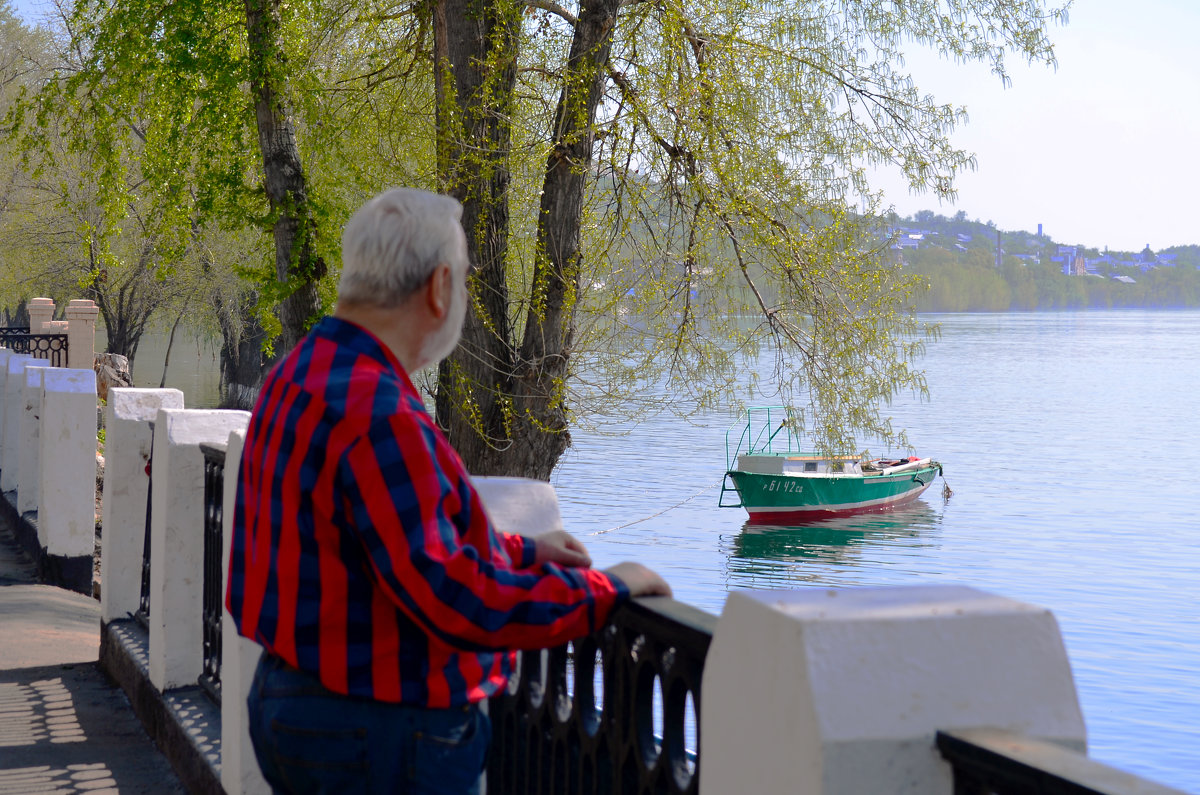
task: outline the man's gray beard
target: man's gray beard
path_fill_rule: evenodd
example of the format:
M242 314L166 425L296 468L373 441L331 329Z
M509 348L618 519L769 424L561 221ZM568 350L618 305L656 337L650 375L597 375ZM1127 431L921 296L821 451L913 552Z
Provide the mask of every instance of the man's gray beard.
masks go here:
M452 303L444 323L437 331L426 338L421 348L421 358L426 364L421 366L435 365L450 355L457 346L460 339L465 317L467 299L465 287L461 292L456 290L452 298Z
M421 348L421 359L430 365L436 365L451 354L456 347L461 336L461 321L456 329L449 318L435 334L428 336Z

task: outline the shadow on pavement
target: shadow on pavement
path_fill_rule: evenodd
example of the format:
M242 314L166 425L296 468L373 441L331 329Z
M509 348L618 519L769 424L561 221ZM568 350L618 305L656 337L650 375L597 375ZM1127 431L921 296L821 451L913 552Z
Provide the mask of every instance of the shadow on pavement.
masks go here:
M95 662L25 668L0 671L0 792L107 794L156 793L185 793L163 755L159 754L137 720L121 690L109 682Z

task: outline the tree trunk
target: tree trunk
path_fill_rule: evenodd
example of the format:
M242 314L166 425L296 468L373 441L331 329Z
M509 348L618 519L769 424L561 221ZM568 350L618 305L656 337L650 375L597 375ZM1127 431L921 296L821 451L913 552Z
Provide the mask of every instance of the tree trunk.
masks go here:
M101 289L101 285L94 283L85 291L85 296L95 302L103 319L107 339L106 352L123 356L127 358L131 377L134 371L137 349L151 317L159 305L143 296L144 288L134 273L121 285L104 285L107 289Z
M522 6L509 0L441 0L435 6L435 67L439 73L439 158L443 187L462 202L469 257L479 268L472 282L473 311L468 311L459 348L440 365L436 403L437 417L472 473L487 475L510 474L502 451L509 446L509 414L514 346L508 313L507 258L509 227L508 199L511 107L513 103ZM452 86L454 97L445 95Z
M509 28L503 36L487 35L507 22L498 3L485 9L459 7L456 0L444 0L457 103L467 146L450 161L459 167L470 162L470 147L494 155L478 173L476 189L493 203L482 206L469 192L464 200L464 225L481 269L476 294L486 316L469 313L461 346L439 370L438 416L472 473L492 475L521 475L546 480L570 443L565 398L579 274L582 203L593 154L595 116L620 0L585 0L578 18L556 116L557 141L548 158L540 209L535 269L525 329L518 358L509 328L504 270L507 239L507 207L502 200L508 181L507 103L512 103L512 82L492 76L493 94L475 89L484 83L475 64L487 63L489 45L508 42ZM516 64L516 45L512 44L511 59L501 59L500 65ZM452 190L466 181L450 180ZM468 48L455 54L454 45Z
M271 362L263 353L266 333L252 311L256 300L253 296L245 297L239 306L225 306L222 298L218 294L215 298L222 335L222 343L220 351L220 408L252 410L257 397L259 388Z
M249 55L250 86L254 101L264 173L264 184L270 204L276 253L276 277L284 287L284 298L280 307L281 337L276 347L281 355L292 349L319 315L321 310L317 284L328 270L315 248L316 227L307 193L307 185L286 95L287 62L282 49L279 0L245 0Z
M557 139L547 161L538 221L535 270L520 357L521 365L515 384L514 406L520 423L509 455L514 468L548 481L551 471L571 443L565 399L579 288L582 213L587 179L591 177L597 107L601 96L620 0L582 0L555 120Z

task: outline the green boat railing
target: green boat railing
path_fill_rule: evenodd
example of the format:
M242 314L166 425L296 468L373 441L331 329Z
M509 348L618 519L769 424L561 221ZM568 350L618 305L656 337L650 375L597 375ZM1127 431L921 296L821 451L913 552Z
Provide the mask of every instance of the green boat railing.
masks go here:
M733 469L738 455L743 454L785 454L801 452L796 431L797 425L792 409L785 406L747 407L745 418L731 425L726 434L727 470ZM739 434L737 444L731 448L731 437L736 430ZM785 431L784 439L777 441L777 437Z

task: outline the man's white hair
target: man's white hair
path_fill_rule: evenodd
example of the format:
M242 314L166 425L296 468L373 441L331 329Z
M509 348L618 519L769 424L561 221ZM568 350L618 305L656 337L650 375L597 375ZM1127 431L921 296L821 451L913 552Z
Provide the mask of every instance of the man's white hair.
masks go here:
M342 237L342 270L338 290L338 299L345 302L390 307L397 306L425 284L439 263L454 264L456 236L462 234L460 224L462 208L459 202L447 196L409 188L396 188L375 196L358 209L345 225Z

